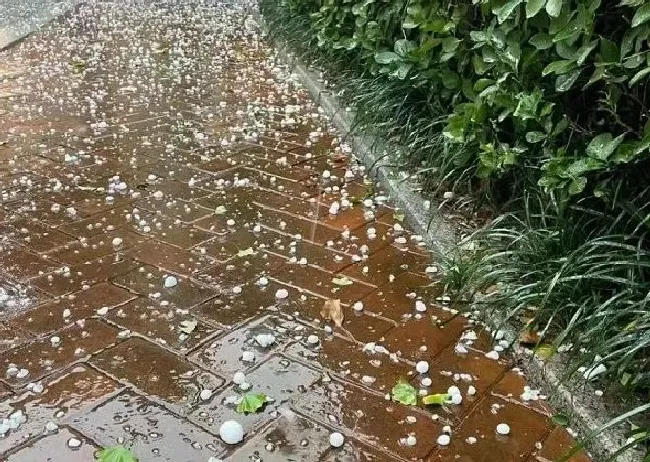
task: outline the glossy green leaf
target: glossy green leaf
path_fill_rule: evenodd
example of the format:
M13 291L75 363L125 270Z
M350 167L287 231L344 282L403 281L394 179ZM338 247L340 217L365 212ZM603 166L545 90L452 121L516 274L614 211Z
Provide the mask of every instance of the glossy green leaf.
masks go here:
M375 55L375 61L380 64L389 64L400 60L400 58L398 54L394 52L390 51L386 51L384 52L380 52L376 54Z
M581 68L566 74L559 75L556 80L555 87L556 91L560 93L567 91L571 88L579 77L581 73Z
M632 20L631 26L634 28L639 26L647 22L650 18L650 3L647 3L642 6L638 8Z
M509 18L517 7L521 4L523 0L507 0L504 4L497 8L493 8L492 12L497 16L499 23L502 23Z
M636 73L630 81L628 85L632 86L639 82L641 80L646 77L650 74L650 67L646 67Z
M562 9L562 6L563 0L548 0L546 4L546 11L548 15L554 18L559 17Z
M559 61L555 61L546 66L542 72L542 75L545 76L552 73L560 74L564 74L569 72L575 68L575 62L571 60L561 60Z
M409 384L408 382L400 381L393 388L391 393L391 397L393 401L403 404L408 405L417 405L417 392L413 385Z
M236 412L242 414L249 414L258 412L269 400L268 396L262 393L247 393L242 396L241 400L236 408Z
M531 143L532 144L538 143L543 140L547 138L547 134L538 131L534 131L532 132L527 132L525 136L527 142Z
M599 135L592 139L586 149L586 154L593 159L602 160L608 159L623 140L625 135L620 135L614 139L610 133L605 133Z
M115 446L111 447L102 449L96 454L95 459L99 462L138 462L138 460L132 451L122 446Z
M526 17L531 18L537 15L541 9L545 6L547 0L527 0L526 7Z
M441 405L446 404L450 397L447 393L442 393L440 394L435 394L423 396L421 400L423 404L428 405Z
M533 36L529 41L530 44L539 50L545 50L551 48L554 44L553 40L551 35L545 34L540 33Z
M549 359L556 354L556 349L553 345L547 344L540 344L535 348L534 352L535 356L539 357L543 359Z
M352 285L353 281L345 276L340 276L342 277L336 277L332 279L332 282L336 285L341 286L345 286Z

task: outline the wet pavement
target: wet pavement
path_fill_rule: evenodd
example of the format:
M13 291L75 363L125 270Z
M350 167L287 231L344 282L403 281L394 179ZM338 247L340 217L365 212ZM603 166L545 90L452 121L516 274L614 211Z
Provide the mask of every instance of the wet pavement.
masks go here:
M171 0L154 2L90 2L0 55L0 369L0 459L12 461L88 461L98 448L120 444L131 448L141 461L491 461L541 461L557 459L573 442L566 431L552 424L550 409L514 366L505 341L451 306L439 287L437 269L420 237L414 236L323 115L265 41L243 5L230 3ZM402 404L391 398L392 388L401 381L412 384L415 395L448 394L443 405ZM230 419L242 425L246 438L234 446L220 437L220 426ZM269 402L246 416L236 410L244 394L264 393Z

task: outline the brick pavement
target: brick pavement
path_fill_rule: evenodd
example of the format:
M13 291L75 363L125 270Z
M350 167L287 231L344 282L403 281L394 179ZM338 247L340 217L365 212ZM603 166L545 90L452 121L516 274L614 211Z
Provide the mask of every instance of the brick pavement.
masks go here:
M239 6L195 1L136 3L92 2L0 56L0 207L1 267L0 410L4 418L21 409L27 420L0 438L0 456L9 461L88 461L98 447L119 444L130 446L141 461L261 460L266 461L553 461L573 443L566 431L551 424L549 408L541 401L521 401L525 381L504 351L497 361L484 356L494 348L490 333L445 303L427 251L418 237L410 234L323 115L294 80ZM407 406L386 399L398 380L407 380L424 393L441 393L456 385L464 396L461 405ZM253 390L274 398L260 413L240 416L229 402L241 391L232 378L242 371ZM229 447L219 439L219 425L230 418L241 422L247 435L243 443ZM340 298L345 318L340 328L321 317L324 301ZM343 448L330 448L329 434L337 430L346 436ZM260 334L272 334L276 342L265 349L253 340ZM503 437L494 431L498 423L508 423L512 433ZM415 361L428 361L429 373L417 374ZM436 443L446 430L452 438L448 447ZM242 362L242 352L254 352L254 362ZM80 441L80 448L69 448L71 438Z

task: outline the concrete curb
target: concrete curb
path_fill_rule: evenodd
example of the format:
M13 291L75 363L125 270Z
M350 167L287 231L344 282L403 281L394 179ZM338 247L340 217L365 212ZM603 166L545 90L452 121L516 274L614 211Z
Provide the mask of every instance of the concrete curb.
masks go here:
M335 95L323 85L317 73L306 66L288 52L286 44L276 41L274 44L282 61L287 63L317 104L321 106L339 131L353 145L354 151L369 170L387 189L392 199L405 213L407 222L416 233L421 234L435 256L442 257L453 255L457 234L453 226L435 208L427 207L425 199L414 191L413 183L400 179L399 173L390 162L396 160L389 154L396 151L374 136L359 136L352 133L354 113L345 110ZM586 386L578 392L570 390L561 380L565 368L558 354L556 360L545 362L536 359L524 358L527 376L531 384L537 384L554 391L548 401L555 407L565 410L571 417L571 427L584 437L614 418L605 408L602 403L593 399L593 388ZM625 444L626 436L622 429L613 427L585 444L595 461L608 459ZM640 450L628 450L622 455L617 456L615 460L621 462L640 462L644 456ZM506 331L506 337L513 342L519 337L516 331L502 324L498 318L488 319L490 324ZM256 11L253 15L264 31L268 30L262 17Z

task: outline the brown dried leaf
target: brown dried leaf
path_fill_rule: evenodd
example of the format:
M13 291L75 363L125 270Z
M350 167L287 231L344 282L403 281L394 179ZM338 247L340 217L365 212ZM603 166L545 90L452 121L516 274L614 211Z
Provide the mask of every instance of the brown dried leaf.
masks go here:
M519 342L523 344L537 344L541 341L541 337L538 332L534 330L530 330L526 329L520 333Z
M342 310L341 303L339 299L329 299L324 302L324 305L320 312L321 317L326 320L332 320L336 326L341 327L344 319L344 315Z

